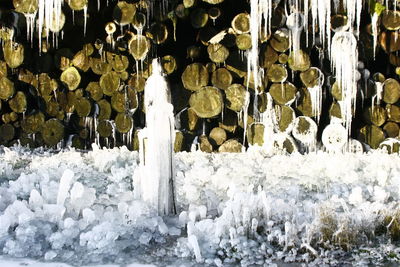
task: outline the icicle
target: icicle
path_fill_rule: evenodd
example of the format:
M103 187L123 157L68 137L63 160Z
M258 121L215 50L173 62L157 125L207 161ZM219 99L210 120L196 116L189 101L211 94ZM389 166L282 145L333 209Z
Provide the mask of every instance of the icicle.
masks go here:
M264 126L264 133L263 140L264 138L263 148L268 152L272 152L273 150L273 141L272 143L274 132L274 121L276 117L275 112L275 110L273 106L273 99L269 92L267 94L266 92L267 100L267 105L266 109L261 115L261 122Z
M84 36L86 36L87 22L87 11L88 7L86 5L83 10L84 12Z
M379 15L375 12L372 17L371 20L372 31L373 37L373 58L375 59L376 54L376 50L378 38L378 23Z
M319 122L321 112L322 104L322 90L321 86L317 85L317 86L310 88L308 88L311 98L312 110L313 117L316 117L317 125Z
M360 25L361 15L363 0L344 0L343 3L344 7L347 11L348 23L352 32L353 30L358 38L359 33L359 29Z
M357 41L354 35L349 32L338 32L333 36L331 51L332 67L334 71L339 88L341 88L343 97L343 102L341 106L342 117L344 121L344 125L347 131L349 137L351 131L352 113L355 109L357 89L357 72L358 58Z
M315 37L316 27L318 23L320 34L320 38L323 45L323 48L328 47L328 54L330 54L331 27L331 2L324 0L311 0L312 14L313 41L315 44Z
M311 0L304 0L304 15L303 28L305 29L306 37L306 45L308 48L309 44L309 33L308 29L309 15L309 1Z
M33 38L34 32L35 20L37 13L36 11L35 13L29 14L24 14L26 19L27 29L27 40L30 40L32 46L33 44Z

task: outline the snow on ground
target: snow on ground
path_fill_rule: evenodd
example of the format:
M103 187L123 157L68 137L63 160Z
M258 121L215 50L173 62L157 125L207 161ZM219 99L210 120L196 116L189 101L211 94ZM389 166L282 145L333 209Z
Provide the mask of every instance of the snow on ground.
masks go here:
M243 266L298 262L306 262L312 265L337 264L359 265L396 263L400 261L400 251L396 240L400 239L400 156L377 151L366 154L331 154L320 152L303 155L278 155L271 157L256 149L240 154L208 154L197 152L176 154L177 175L175 184L179 212L177 216L159 218L153 208L134 198L133 178L138 166L138 152L129 152L126 148L98 149L84 153L73 150L56 152L15 148L0 148L0 256L0 265L21 263L20 257L31 266L54 262L58 264L53 266L113 264L152 264L158 266L192 266L239 264ZM37 259L29 262L26 258Z

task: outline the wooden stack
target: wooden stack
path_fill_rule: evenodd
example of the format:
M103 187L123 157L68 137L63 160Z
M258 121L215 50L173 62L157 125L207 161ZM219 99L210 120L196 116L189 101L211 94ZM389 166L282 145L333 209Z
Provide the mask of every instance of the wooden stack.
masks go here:
M253 74L247 72L247 53L251 47L249 4L247 0L220 0L140 1L109 1L108 5L101 3L99 11L93 3L88 2L87 35L83 35L83 21L85 1L73 1L72 5L64 4L65 24L63 29L64 39L44 36L39 50L37 35L33 39L33 43L26 37L25 18L20 12L29 12L18 0L11 1L16 9L7 11L13 19L3 21L0 31L2 53L0 59L0 144L11 145L17 142L32 147L45 146L50 147L71 145L86 150L93 141L108 147L126 145L131 149L137 149L136 130L145 127L143 100L145 83L151 72L151 58L160 56L164 72L168 75L179 133L176 150L189 150L196 139L200 150L207 152L241 152L244 145L260 145L269 142L289 152L305 147L307 151L318 139L331 117L340 117L341 90L335 85L327 54L318 40L314 46L311 26L301 34L301 49L293 52L290 43L290 31L286 28L285 1L274 1L271 36L260 32L260 66L264 74L258 88L254 88ZM380 73L359 81L360 96L353 125L353 136L376 149L387 137L395 138L399 136L400 109L399 104L400 86L397 80L396 67L400 68L398 36L400 12L392 6L382 12L380 3L370 2L375 5L371 12L380 10L378 43L376 61L372 56L372 40L369 10L363 10L360 38L360 61L373 73ZM272 107L274 131L280 134L279 140L264 140L265 127L261 122L262 113ZM346 21L345 13L332 14L332 21ZM322 100L322 107L317 107L315 90L320 90L318 95ZM377 96L380 84L375 82L382 83L382 96ZM304 139L309 132L312 139ZM359 72L366 73L365 67Z

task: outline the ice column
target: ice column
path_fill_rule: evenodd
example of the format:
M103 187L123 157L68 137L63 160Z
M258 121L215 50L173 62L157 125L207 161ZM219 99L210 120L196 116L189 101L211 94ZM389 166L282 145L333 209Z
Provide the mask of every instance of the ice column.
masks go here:
M174 199L174 179L175 175L174 164L174 143L175 135L173 107L167 82L162 73L161 67L157 59L154 59L152 63L152 74L148 79L145 86L144 101L146 112L146 127L140 135L141 172L140 176L141 198L145 201L157 209L159 215L167 215L175 212Z

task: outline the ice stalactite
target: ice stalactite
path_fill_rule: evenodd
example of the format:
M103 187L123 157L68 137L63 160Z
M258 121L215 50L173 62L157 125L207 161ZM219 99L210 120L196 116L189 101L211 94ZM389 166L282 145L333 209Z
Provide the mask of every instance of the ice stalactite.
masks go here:
M33 43L34 29L37 12L29 14L24 14L26 19L27 29L27 40L30 40L31 43Z
M39 0L38 19L38 33L41 37L44 30L48 39L50 31L51 25L55 28L60 28L62 13L62 8L63 0ZM40 48L43 40L39 37L39 46Z
M333 37L331 49L331 60L333 71L334 71L339 88L341 88L343 97L343 101L340 103L343 122L349 137L351 130L352 115L355 110L357 90L357 74L358 58L357 41L352 32L337 32Z
M331 11L332 7L330 1L322 0L311 0L312 27L313 31L313 40L315 43L315 34L317 25L318 23L319 29L321 42L324 48L327 47L328 49L328 54L330 53L329 48L330 50L331 34Z
M303 23L304 19L302 14L300 12L296 11L292 13L291 13L287 19L287 25L290 31L290 41L292 49L294 56L294 60L297 60L298 58L297 54L301 49L300 45L301 33L303 29Z
M275 111L273 105L273 99L270 93L269 92L266 94L267 98L267 105L266 109L261 115L261 122L264 126L264 137L263 135L264 142L263 147L268 153L273 151L273 142L272 142L274 134L275 134L274 130L275 126L274 120L276 116Z
M146 83L145 90L144 102L146 110L146 128L142 130L140 135L141 172L140 176L141 198L157 210L158 215L165 215L175 213L174 198L174 180L175 174L174 163L174 145L175 133L173 107L167 82L162 74L162 70L160 64L157 59L154 59L152 65L152 74L148 79Z
M358 38L361 17L361 13L363 5L363 0L344 0L343 3L344 8L347 10L347 14L348 22L350 28L355 34Z
M373 54L374 60L376 55L376 50L378 38L378 21L379 17L378 13L375 12L372 16L371 21L372 32L373 38Z
M261 31L266 35L271 34L271 23L273 6L272 4L272 0L250 0L250 30L252 47L251 48L247 55L247 90L251 79L252 79L255 92L254 101L254 117L257 121L259 116L258 111L258 105L257 101L259 92L258 92L261 82L263 74L260 70L259 61L259 38ZM243 109L244 128L245 128L244 134L243 143L245 143L247 128L246 126L248 113L248 102ZM248 101L249 103L249 94L246 95Z

